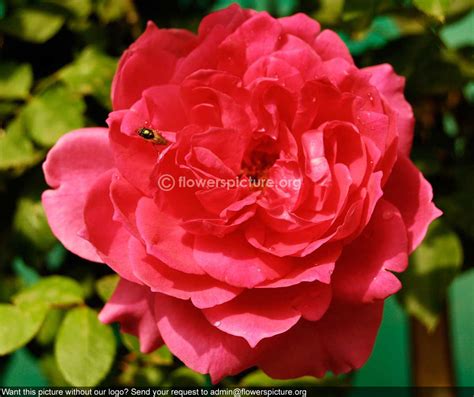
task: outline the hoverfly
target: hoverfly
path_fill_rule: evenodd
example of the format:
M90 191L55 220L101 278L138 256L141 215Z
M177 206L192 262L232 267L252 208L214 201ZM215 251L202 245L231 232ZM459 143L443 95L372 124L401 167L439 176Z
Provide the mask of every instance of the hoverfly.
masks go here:
M169 143L168 142L165 137L164 137L157 131L150 128L149 128L143 127L145 128L142 128L137 131L138 135L148 141L151 141L156 144L161 145L166 145Z

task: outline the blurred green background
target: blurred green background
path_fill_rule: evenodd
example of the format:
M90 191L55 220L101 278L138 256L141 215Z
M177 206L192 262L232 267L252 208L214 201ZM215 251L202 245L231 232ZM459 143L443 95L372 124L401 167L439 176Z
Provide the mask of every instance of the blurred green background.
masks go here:
M116 385L160 386L209 385L209 379L184 367L163 348L147 356L138 353L136 340L98 322L96 314L115 287L116 279L105 266L92 265L65 251L49 230L40 201L40 194L46 188L40 167L49 148L66 132L84 126L103 126L110 108L109 89L119 55L143 32L146 20L153 20L161 27L180 27L195 30L203 15L233 3L227 0L180 0L176 1L128 0L0 0L0 386ZM254 369L234 378L225 379L221 385L321 385L400 386L436 384L474 386L474 155L474 0L239 0L242 6L267 11L278 17L302 11L340 33L360 67L388 62L407 79L406 95L414 109L417 121L412 158L434 186L436 204L446 214L431 227L427 239L412 257L409 270L401 276L404 287L401 293L388 300L381 329L373 355L365 367L351 375L339 377L329 376L322 380L307 378L286 382L273 381ZM426 355L426 341L434 348Z

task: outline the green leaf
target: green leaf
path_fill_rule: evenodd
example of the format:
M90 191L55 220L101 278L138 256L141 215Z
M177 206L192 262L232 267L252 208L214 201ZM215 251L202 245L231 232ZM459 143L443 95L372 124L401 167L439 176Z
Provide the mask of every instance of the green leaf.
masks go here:
M1 383L3 387L45 387L49 386L47 380L42 372L37 359L28 349L22 348L10 356L2 375Z
M251 8L260 11L266 11L270 13L274 14L278 16L286 16L294 12L298 5L298 0L218 0L214 5L212 9L215 10L221 9L227 7L233 3L237 3L244 8Z
M11 35L19 38L23 40L38 43L42 43L48 40L58 32L64 23L64 17L60 15L41 8L26 7L22 8L16 8L11 15L0 21L0 30Z
M450 0L413 0L416 7L426 14L431 16L437 19L442 22L444 21L446 13L449 8L450 4Z
M256 1L254 0L217 0L214 5L212 9L213 10L217 10L225 8L229 6L234 3L240 4L239 5L243 8L256 8ZM266 1L263 2L266 3Z
M33 72L30 64L19 64L11 62L0 63L0 99L6 100L24 99L28 96L33 80Z
M50 354L45 354L41 356L40 365L42 372L46 375L49 382L49 387L54 386L61 387L68 386L67 382L64 378L59 368L55 359L54 355Z
M101 323L98 319L97 313L93 310L87 307L82 307L71 310L67 315L62 324L57 337L55 347L55 354L58 365L65 379L74 386L79 387L90 387L99 384L109 372L114 359L116 349L115 338L111 328Z
M466 99L470 104L474 104L474 81L470 81L464 88L463 92Z
M63 86L58 85L49 89L31 101L24 111L25 124L32 139L41 146L48 147L53 146L60 137L69 131L83 127L85 123L83 114L85 110L85 104L79 96Z
M444 131L448 136L452 138L456 137L459 133L459 126L455 117L451 112L445 112L444 114L443 112L442 122Z
M82 287L75 280L62 276L52 276L43 279L31 287L22 291L14 297L13 301L17 304L36 302L41 302L53 307L62 307L80 304L83 303L84 293Z
M64 316L64 311L59 309L51 309L48 313L36 337L38 343L44 346L51 344L55 338Z
M18 107L18 104L14 102L0 102L0 119L7 119L7 117L13 114Z
M457 167L452 170L455 176L456 183L449 195L446 195L438 200L438 203L444 214L443 218L467 235L470 239L474 238L474 202L472 198L474 197L474 185L471 183L466 183L474 174L474 166L468 165L469 166Z
M92 4L91 0L41 0L45 4L51 4L55 6L61 7L74 16L81 18L87 18L92 11Z
M141 354L140 349L140 343L137 337L133 335L125 333L121 333L120 335L122 342L127 349L131 352L138 354Z
M290 15L290 14L294 13L298 6L298 0L276 0L275 3L275 13L276 15L281 17Z
M446 12L447 17L448 16L453 16L461 14L473 9L474 5L474 0L449 0L449 6Z
M383 47L390 41L399 38L401 34L397 21L393 18L385 16L379 16L374 19L369 29L365 33L364 35L356 40L343 33L340 33L342 39L344 40L352 55L359 55L369 50Z
M140 345L139 341L137 337L133 335L125 333L121 333L121 339L125 347L130 351L136 354L140 357L146 362L152 365L168 366L173 364L173 357L171 353L168 348L164 345L158 349L153 352L146 354L141 353L140 349Z
M169 350L167 346L164 345L158 349L147 356L149 359L149 361L156 365L172 365L173 363L173 356Z
M322 24L334 24L338 22L344 9L345 0L320 0L319 4L320 4L318 11L314 15L315 19Z
M399 296L407 312L415 317L420 321L431 331L436 328L439 318L439 314L442 310L445 302L448 287L460 270L463 259L463 252L461 243L457 235L439 220L433 222L423 243L412 255L408 269L400 276L403 286Z
M5 131L0 128L0 171L12 170L19 173L28 168L34 165L41 160L43 154L35 148L25 130L24 120L21 115L9 123Z
M102 104L109 109L111 108L110 95L110 88L117 64L117 60L103 53L92 47L87 47L82 52L74 62L60 70L58 73L59 78L73 91L85 95L92 95Z
M36 270L26 264L23 259L19 257L15 257L12 264L12 268L17 276L21 279L22 283L27 286L30 286L36 283L40 280L40 276Z
M123 18L129 8L128 0L98 0L97 5L97 14L102 22L107 24L113 21Z
M44 320L48 310L47 306L38 302L33 302L26 305L20 305L0 304L0 356L13 352L26 344L35 336Z
M14 294L22 287L23 280L20 280L17 276L10 275L3 273L0 279L0 302L9 302Z
M165 378L163 371L158 367L146 366L139 369L136 374L134 381L136 385L141 386L160 386Z
M106 303L111 297L116 288L120 278L116 275L107 275L98 280L95 285L97 293L101 299Z
M60 269L64 262L67 255L67 252L63 245L58 241L51 249L47 254L45 258L46 265L48 270L52 272L56 272Z
M204 386L205 382L205 377L201 374L194 371L186 367L180 367L171 373L169 381L171 382L171 385L178 385L181 387L200 387Z
M245 376L240 382L240 386L247 387L289 387L296 386L301 387L308 386L323 386L327 387L334 386L341 386L345 381L345 377L341 376L337 377L333 375L328 375L320 379L315 378L310 376L306 376L288 380L284 380L272 379L261 370L257 370Z
M448 47L457 49L462 47L469 46L474 46L474 11L471 11L468 15L463 18L455 23L446 26L441 30L440 35L443 41Z
M42 204L40 200L36 200L28 196L20 198L17 203L17 208L15 212L13 223L13 230L17 233L31 245L42 251L49 251L55 243L56 239L50 229Z

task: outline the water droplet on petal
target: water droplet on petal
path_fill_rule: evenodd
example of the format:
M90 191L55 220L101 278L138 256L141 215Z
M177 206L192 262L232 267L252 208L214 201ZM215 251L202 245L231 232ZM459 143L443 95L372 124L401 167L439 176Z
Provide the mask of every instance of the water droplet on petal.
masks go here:
M216 321L214 324L214 326L219 327L221 325L221 321Z

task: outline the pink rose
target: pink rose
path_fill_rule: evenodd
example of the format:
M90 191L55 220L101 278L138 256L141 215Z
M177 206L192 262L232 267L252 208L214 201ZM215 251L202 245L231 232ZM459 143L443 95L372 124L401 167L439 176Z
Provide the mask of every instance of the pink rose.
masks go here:
M441 214L432 202L432 188L409 159L414 123L412 109L403 96L404 80L387 64L358 70L342 40L331 30L321 30L317 22L302 14L276 20L267 14L232 6L203 18L197 35L181 30L163 30L150 23L145 32L122 56L112 88L113 110L108 120L109 128L91 128L71 132L58 141L43 166L50 189L43 194L43 201L52 230L69 250L92 261L105 263L121 276L120 284L101 314L102 322L120 322L124 331L138 336L144 353L164 344L191 369L210 374L214 381L256 365L273 378L289 378L307 375L321 377L329 370L337 374L359 368L369 357L381 319L384 300L402 287L394 273L406 269L408 255L420 244L431 221Z

